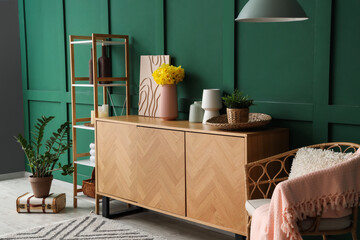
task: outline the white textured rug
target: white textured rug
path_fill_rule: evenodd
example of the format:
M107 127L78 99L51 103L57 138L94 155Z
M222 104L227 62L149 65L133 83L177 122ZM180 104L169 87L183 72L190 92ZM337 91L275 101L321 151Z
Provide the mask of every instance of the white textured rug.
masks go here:
M150 234L127 225L120 223L120 221L107 219L100 216L91 214L91 215L84 217L69 220L45 226L40 227L0 236L0 240L25 239L34 239L38 240L53 239L75 240L106 239L136 240L166 240L158 236L154 236Z

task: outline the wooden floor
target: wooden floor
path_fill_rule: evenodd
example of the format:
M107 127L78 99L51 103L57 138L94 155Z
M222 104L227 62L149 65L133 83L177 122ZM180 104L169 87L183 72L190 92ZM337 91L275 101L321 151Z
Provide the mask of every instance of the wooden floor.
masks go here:
M65 210L57 214L18 214L16 211L16 198L26 192L31 192L30 186L26 177L0 181L0 235L21 230L35 227L87 215L94 210L94 205L85 201L78 201L78 209L72 208L72 185L60 181L54 180L52 186L52 192L57 192L66 193L67 197L67 205ZM200 226L150 211L140 213L124 217L118 220L123 223L154 234L159 235L167 239L176 240L233 240L234 238L232 234ZM112 209L120 209L126 205L116 201L112 201Z

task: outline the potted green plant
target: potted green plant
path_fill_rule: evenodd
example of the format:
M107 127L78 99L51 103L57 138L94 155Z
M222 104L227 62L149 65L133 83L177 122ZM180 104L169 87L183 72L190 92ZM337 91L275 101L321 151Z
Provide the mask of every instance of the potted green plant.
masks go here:
M249 116L249 107L253 105L253 99L252 99L247 95L245 95L236 89L235 90L231 95L227 95L223 97L222 98L226 107L227 107L227 113L228 123L230 124L242 122L248 122Z
M60 125L56 132L53 132L49 139L46 141L43 147L43 140L45 128L50 121L54 119L54 116L47 117L43 116L36 121L35 130L32 134L32 139L28 142L20 133L16 138L17 142L19 142L28 160L32 174L29 178L33 191L35 197L40 198L49 196L49 194L53 177L52 173L57 170L63 170L62 175L71 175L73 172L72 164L62 165L58 162L57 168L55 168L60 156L68 150L72 145L72 141L68 139L68 135L70 127L70 123L66 122Z

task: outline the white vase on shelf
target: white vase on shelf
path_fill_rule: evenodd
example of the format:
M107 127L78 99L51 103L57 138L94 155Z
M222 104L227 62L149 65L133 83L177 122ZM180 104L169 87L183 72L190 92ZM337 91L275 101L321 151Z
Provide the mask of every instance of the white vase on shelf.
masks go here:
M203 124L206 124L206 121L211 118L217 116L219 116L219 111L222 107L221 94L221 90L219 89L205 89L203 90L202 103L202 108L205 110L203 118Z

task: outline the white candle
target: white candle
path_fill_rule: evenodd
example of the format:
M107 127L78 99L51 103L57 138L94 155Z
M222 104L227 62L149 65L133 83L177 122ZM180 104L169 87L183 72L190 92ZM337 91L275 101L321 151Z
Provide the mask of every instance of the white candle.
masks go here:
M108 109L108 105L106 104L103 105L98 107L98 117L100 118L107 117L109 116Z
M91 124L94 124L95 115L95 111L93 109L91 112Z
M109 116L108 112L109 114L109 105L107 104L103 104L102 107L103 112L106 112L108 116Z

